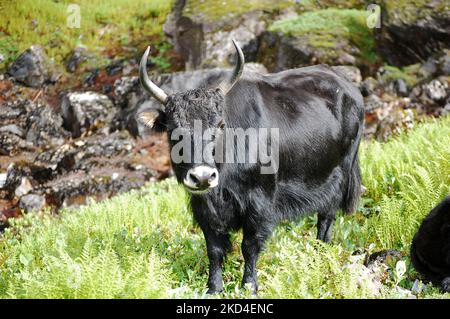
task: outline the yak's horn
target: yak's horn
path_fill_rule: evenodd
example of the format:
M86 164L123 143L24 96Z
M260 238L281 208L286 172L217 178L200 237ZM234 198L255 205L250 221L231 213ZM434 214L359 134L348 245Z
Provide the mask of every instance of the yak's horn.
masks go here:
M139 77L141 84L147 92L148 92L156 99L165 106L168 97L166 93L149 79L146 69L146 67L148 56L150 51L150 47L147 47L147 48L141 59L139 69Z
M237 81L238 81L242 74L244 66L244 55L241 49L238 45L234 39L232 41L235 47L237 54L237 59L233 74L232 75L229 79L226 79L220 83L219 87L223 94L227 94L231 89Z

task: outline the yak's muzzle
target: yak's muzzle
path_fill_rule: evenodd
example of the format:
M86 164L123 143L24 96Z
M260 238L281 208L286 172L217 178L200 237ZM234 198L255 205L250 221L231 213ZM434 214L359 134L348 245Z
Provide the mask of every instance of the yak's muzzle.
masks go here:
M217 169L206 165L201 165L195 167L188 170L184 179L183 182L188 191L195 194L205 193L210 189L217 186L219 181L219 174Z

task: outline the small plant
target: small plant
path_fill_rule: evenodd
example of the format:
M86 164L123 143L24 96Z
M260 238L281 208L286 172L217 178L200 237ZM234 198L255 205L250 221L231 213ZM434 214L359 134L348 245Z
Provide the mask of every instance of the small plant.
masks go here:
M0 62L0 70L8 66L10 62L14 60L17 57L18 53L18 49L11 37L6 36L0 32L0 53L1 57Z

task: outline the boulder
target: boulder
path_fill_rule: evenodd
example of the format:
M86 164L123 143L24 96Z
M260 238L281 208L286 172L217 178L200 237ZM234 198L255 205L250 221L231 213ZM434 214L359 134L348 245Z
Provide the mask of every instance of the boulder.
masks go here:
M424 92L427 96L429 98L435 102L439 104L442 104L450 93L449 85L447 80L443 78L437 78L426 84L422 87Z
M447 1L399 1L385 0L380 3L382 8L381 17L381 28L377 30L377 48L383 59L391 65L398 66L405 66L420 62L427 59L436 52L449 47L450 39L450 12Z
M47 58L42 47L38 46L32 46L20 55L10 66L7 72L17 81L28 86L33 87L41 87L51 77Z
M366 138L375 138L380 141L385 141L394 134L398 134L403 129L409 129L413 127L415 122L415 115L411 108L412 104L410 98L404 97L400 97L386 93L385 93L380 96L372 94L364 98L365 104L365 127L364 134Z
M67 71L72 73L76 71L80 64L87 60L88 60L89 56L85 47L76 47L71 54L67 57L66 62L66 69Z
M26 195L21 197L19 203L19 207L26 212L38 211L40 210L45 206L46 202L45 197L41 195L33 194L28 194Z
M408 96L409 92L408 87L404 79L397 79L393 82L392 83L393 87L393 91L399 96L405 97Z
M15 190L15 196L17 197L21 197L24 195L25 195L30 192L33 188L33 187L28 177L22 177L21 180L20 184Z
M141 123L136 121L136 114L150 108L161 108L159 102L149 96L142 88L137 77L122 77L114 82L115 103L121 106L122 110L117 114L114 121L117 126L113 129L119 129L126 128L129 132L135 136L143 136L148 130ZM210 87L215 87L232 71L231 69L215 68L190 71L165 74L157 74L151 77L152 81L164 90L169 94L185 91L203 86ZM248 63L244 65L246 71L257 72L264 74L268 71L263 65L255 63Z
M377 80L372 77L368 77L362 81L360 85L360 90L363 96L366 97L367 97L372 94L377 90L379 84Z
M63 120L64 127L71 132L73 137L78 137L88 131L100 128L106 124L109 124L114 117L116 110L112 102L107 96L93 92L88 91L86 92L74 92L65 94L62 100L61 107L61 113Z
M354 66L348 66L343 65L339 66L332 66L331 69L332 69L346 79L351 82L356 86L358 87L361 85L362 79L361 73L359 69L360 68L358 68Z
M186 70L191 70L208 67L225 67L233 63L235 58L235 50L230 39L235 39L243 49L247 61L255 61L258 49L259 37L267 28L267 21L273 20L275 16L286 16L288 11L295 15L295 10L287 8L293 4L286 1L273 2L269 1L254 2L240 8L236 7L230 8L224 1L210 1L207 6L196 2L188 2L184 0L179 0L174 3L173 12L169 15L163 28L166 35L171 38L175 51L184 59Z
M419 84L413 88L409 96L413 102L417 109L417 114L432 114L439 115L446 112L444 109L450 100L450 76L441 76L430 81Z
M12 156L17 154L21 151L32 151L39 147L48 148L62 144L66 138L70 137L70 134L62 128L63 121L59 113L49 106L45 104L37 103L27 100L18 99L14 101L5 103L0 109L0 153Z
M445 49L429 57L426 61L421 67L419 71L424 78L428 79L440 76L450 76L450 49Z
M63 144L64 140L70 136L68 132L63 127L63 118L49 106L40 104L35 104L34 108L27 114L26 138L27 142L31 143L36 146L50 147L51 146L58 146Z

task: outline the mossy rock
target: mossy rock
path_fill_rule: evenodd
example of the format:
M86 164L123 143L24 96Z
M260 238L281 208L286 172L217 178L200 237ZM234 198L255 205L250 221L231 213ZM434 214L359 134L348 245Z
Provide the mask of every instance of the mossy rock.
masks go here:
M258 10L270 11L279 10L295 5L294 1L290 0L282 0L278 1L268 0L249 0L245 1L239 0L194 0L190 1L188 0L186 5L183 11L183 15L205 23L212 23L220 20L233 18L242 14L253 11Z
M437 52L450 47L450 30L448 27L450 24L450 6L448 1L403 0L399 1L385 0L380 3L382 8L381 17L381 28L377 30L377 48L379 53L388 64L400 67L425 61L429 57Z
M366 26L366 18L370 12L364 10L348 9L322 9L324 10L308 11L296 17L275 21L269 28L270 32L278 34L279 37L285 37L285 40L280 41L281 44L287 44L296 50L304 53L292 56L297 60L285 65L279 65L274 69L280 69L314 63L339 64L354 64L358 65L375 63L377 60L375 49L374 36L373 31ZM307 59L298 59L302 54ZM259 57L264 61L266 59L263 55Z

